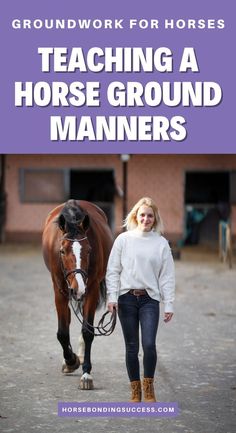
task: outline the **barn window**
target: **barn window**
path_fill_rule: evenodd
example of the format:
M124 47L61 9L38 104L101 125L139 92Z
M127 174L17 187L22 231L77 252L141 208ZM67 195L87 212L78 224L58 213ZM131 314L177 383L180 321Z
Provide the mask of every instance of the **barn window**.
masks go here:
M63 169L34 169L29 168L25 169L23 167L20 171L20 198L22 202L36 203L55 202L60 202L65 200L68 198L69 186L69 179L68 172Z

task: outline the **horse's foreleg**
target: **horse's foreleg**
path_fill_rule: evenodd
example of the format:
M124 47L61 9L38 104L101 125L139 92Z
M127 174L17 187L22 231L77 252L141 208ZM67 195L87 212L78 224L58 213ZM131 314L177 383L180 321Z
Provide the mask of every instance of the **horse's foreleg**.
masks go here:
M83 374L80 383L80 389L94 389L93 383L93 379L90 373L92 368L91 359L91 350L92 344L94 337L94 330L93 326L94 322L94 317L97 304L97 297L93 295L93 300L89 297L86 299L83 310L83 315L84 319L82 329L82 334L85 346L84 347L84 353Z
M84 363L85 347L85 343L84 341L82 331L79 337L79 346L77 355L78 355L81 365L82 364Z
M71 373L78 368L79 368L80 364L79 358L77 356L73 351L70 341L70 336L69 329L71 318L71 313L69 308L67 299L63 295L59 294L58 296L57 293L55 298L58 318L58 325L57 338L61 345L63 350L63 355L66 363L63 363L62 370L63 373Z

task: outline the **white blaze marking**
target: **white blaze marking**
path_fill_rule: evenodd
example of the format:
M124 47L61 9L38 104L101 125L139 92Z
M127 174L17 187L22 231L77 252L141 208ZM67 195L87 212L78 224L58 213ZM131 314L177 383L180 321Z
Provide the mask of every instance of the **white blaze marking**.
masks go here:
M82 248L79 242L73 242L73 246L72 247L74 256L75 254L76 262L76 269L80 269L81 267L81 248ZM81 274L77 273L76 274L76 278L78 285L79 291L78 296L81 297L85 292L85 285Z

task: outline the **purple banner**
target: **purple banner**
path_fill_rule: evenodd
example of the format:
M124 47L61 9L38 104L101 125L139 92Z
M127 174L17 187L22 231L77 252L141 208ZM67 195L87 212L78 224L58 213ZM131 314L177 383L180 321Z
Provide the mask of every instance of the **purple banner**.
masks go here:
M10 0L5 3L0 20L1 52L1 128L0 153L111 153L235 153L236 145L234 133L235 69L235 42L234 1L216 3L214 0L193 2L186 0L159 2L155 0L148 0L144 2L111 1L85 2L57 0L36 2L28 0Z
M58 416L67 417L175 417L179 415L178 403L174 402L143 403L136 404L124 402L58 402Z

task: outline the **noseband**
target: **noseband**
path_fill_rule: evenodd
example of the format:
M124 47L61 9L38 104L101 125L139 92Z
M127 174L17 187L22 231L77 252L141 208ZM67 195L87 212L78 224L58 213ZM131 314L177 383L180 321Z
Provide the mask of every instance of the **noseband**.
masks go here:
M67 282L67 280L68 276L72 274L81 274L82 277L85 285L86 285L88 277L88 276L87 272L82 269L78 268L79 269L74 269L70 271L65 271L65 270L63 271L64 275L64 276Z

